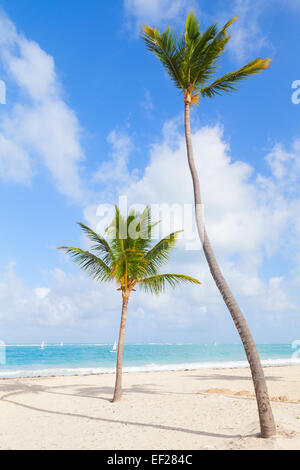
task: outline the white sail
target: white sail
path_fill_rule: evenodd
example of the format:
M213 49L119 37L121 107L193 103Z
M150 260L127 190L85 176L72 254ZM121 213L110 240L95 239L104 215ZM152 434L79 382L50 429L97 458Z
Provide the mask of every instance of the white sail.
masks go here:
M43 350L45 347L45 343L46 342L42 341L40 348Z
M113 349L109 352L117 352L117 342L116 340L113 346Z
M63 341L62 343L61 341L60 346L63 347L64 345Z

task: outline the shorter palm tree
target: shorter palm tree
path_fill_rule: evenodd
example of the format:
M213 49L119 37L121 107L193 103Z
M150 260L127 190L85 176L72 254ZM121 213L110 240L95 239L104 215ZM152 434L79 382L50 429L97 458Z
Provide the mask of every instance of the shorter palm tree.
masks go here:
M175 246L179 232L173 232L153 246L151 240L152 232L157 223L152 223L149 206L139 215L132 210L126 218L122 217L116 205L114 218L111 224L106 230L107 237L101 236L85 225L80 223L81 228L92 242L91 252L74 247L59 247L70 255L75 262L95 280L102 282L115 281L122 294L122 309L117 358L116 379L113 402L119 401L122 396L122 370L124 341L128 302L132 293L138 287L146 292L156 295L163 293L167 284L173 288L182 283L201 284L198 280L189 276L180 274L160 274L159 269L168 261L170 252Z

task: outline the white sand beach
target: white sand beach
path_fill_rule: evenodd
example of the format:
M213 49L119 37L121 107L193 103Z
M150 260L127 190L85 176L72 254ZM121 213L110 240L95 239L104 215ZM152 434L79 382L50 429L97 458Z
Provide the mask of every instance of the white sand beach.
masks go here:
M300 366L288 367L274 367L265 369L275 417L278 427L278 437L266 440L258 438L259 429L258 418L249 369L211 370L136 373L124 374L124 397L122 402L115 404L110 403L114 382L113 374L102 375L0 380L0 449L148 449L300 449L300 401Z

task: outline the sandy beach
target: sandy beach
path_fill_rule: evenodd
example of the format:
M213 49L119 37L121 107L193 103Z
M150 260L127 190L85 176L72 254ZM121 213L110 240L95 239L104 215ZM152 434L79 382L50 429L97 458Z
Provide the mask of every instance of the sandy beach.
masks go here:
M300 449L300 401L300 366L265 368L275 418L278 426L278 437L266 440L258 438L259 429L258 418L249 369L236 369L135 373L124 374L124 397L122 402L115 404L110 403L114 382L113 374L21 379L1 379L0 384L0 449L138 449Z

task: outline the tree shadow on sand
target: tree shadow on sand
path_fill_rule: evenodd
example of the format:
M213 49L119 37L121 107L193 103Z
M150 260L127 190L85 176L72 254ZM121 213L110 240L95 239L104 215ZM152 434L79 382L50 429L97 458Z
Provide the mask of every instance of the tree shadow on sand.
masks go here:
M49 386L33 384L28 385L18 381L18 382L3 384L0 385L0 393L3 392L6 394L2 398L6 397L13 394L30 393L36 394L40 393L44 393L68 396L97 399L98 400L111 401L114 388L109 386L103 386L101 387L85 385L85 386L80 385L80 387L74 384L69 385ZM157 386L153 384L148 384L143 386L138 386L134 385L130 387L124 388L124 394L130 393L155 394L168 393L166 392L161 392L157 390L146 388ZM73 393L70 393L59 390L61 389L67 389L71 388ZM107 397L102 396L107 394Z
M155 424L151 423L113 419L108 418L91 416L82 414L50 410L25 404L12 399L13 396L18 396L24 393L36 393L45 392L44 387L36 386L26 386L24 390L17 389L17 384L16 384L13 391L1 397L0 401L10 403L16 406L36 412L54 415L76 418L86 419L86 420L103 422L104 423L119 424L138 427L151 428L168 431L173 431L192 434L200 436L229 439L236 438L255 437L259 437L259 434L253 433L244 435L238 434L233 435L231 434L221 434L202 431L197 431L181 427L172 426ZM3 391L3 386L0 387Z
M223 380L234 381L238 381L242 380L252 382L252 379L250 375L248 376L242 376L214 374L209 374L211 375L189 375L189 377L192 377L196 379L203 380L209 380L207 381L216 380ZM280 377L269 376L265 376L266 381L281 381L286 380Z

